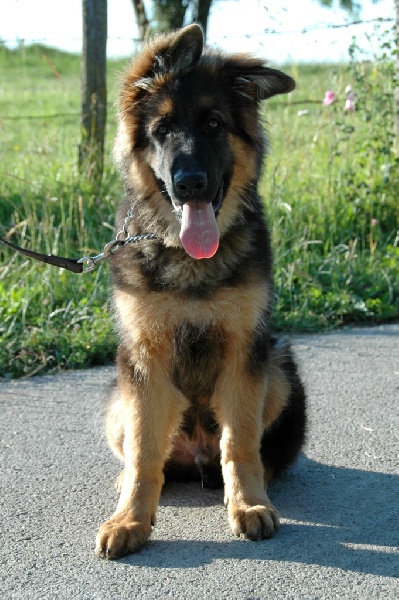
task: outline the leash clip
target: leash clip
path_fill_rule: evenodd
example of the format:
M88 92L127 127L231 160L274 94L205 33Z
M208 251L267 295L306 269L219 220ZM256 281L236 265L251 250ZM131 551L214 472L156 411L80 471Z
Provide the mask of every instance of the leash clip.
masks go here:
M105 245L103 251L99 255L93 257L87 256L82 258L78 260L78 264L83 264L83 268L82 272L89 272L94 270L100 262L109 258L117 249L123 245L123 241L115 239Z
M96 257L91 257L89 256L83 257L76 262L79 264L83 264L82 272L87 272L91 271L95 269L98 261L102 255L103 254L101 254Z

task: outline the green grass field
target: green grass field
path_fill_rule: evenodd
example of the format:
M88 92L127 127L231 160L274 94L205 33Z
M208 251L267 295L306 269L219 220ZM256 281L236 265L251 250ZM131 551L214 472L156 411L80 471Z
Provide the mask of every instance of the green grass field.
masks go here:
M393 76L389 59L379 58L374 65L331 66L289 65L285 70L295 77L298 87L291 96L273 98L264 108L271 144L267 170L261 184L272 230L275 256L276 306L274 325L279 330L302 332L322 330L353 323L378 323L399 318L399 272L398 203L399 165L393 134ZM125 61L108 62L108 94L109 102L105 172L100 190L81 179L77 168L80 98L80 58L39 46L11 51L0 46L0 235L34 250L74 257L98 253L113 236L114 211L122 195L122 187L110 158L115 127L114 103ZM110 310L110 281L108 265L103 264L93 273L77 275L24 258L0 246L0 376L11 377L96 365L112 360L117 345ZM357 111L349 113L344 112L345 88L350 83L357 97ZM321 106L326 89L334 89L340 100L329 107Z

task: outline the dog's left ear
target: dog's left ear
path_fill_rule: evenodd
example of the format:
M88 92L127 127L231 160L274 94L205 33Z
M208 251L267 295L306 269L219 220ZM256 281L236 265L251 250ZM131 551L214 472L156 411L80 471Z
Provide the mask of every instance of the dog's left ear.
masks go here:
M239 93L256 101L264 100L278 94L289 93L295 89L295 81L289 76L281 71L267 67L255 60L241 64L240 72L235 75L234 82L234 89Z
M169 65L176 73L181 74L185 73L193 69L201 56L204 44L204 38L202 30L199 25L194 23L178 31L175 36L167 52Z

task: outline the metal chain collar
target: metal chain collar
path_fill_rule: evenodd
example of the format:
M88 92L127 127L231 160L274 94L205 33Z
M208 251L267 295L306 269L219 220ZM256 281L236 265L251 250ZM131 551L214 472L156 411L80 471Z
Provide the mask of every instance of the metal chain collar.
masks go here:
M116 237L105 245L102 252L96 256L92 257L88 256L82 258L77 261L79 264L83 264L83 272L88 272L94 270L100 262L109 258L117 251L128 245L142 241L157 239L157 234L145 234L134 236L128 236L128 228L133 216L133 212L129 209L122 228L116 235Z

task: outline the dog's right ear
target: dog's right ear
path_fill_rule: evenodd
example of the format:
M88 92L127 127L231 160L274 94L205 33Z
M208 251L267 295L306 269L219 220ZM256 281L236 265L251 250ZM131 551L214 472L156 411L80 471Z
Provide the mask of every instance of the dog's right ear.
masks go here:
M189 26L166 35L160 35L150 40L136 60L133 61L132 67L128 75L131 84L137 88L144 90L149 90L158 78L166 76L178 77L187 73L194 68L201 56L204 44L204 37L201 27L197 24L191 24Z
M130 133L136 130L135 139L137 144L140 137L139 131L141 122L137 115L137 107L141 100L145 99L149 93L154 92L165 84L165 81L178 77L194 69L202 54L204 43L204 37L202 29L198 24L192 24L186 27L168 34L161 34L148 41L144 46L141 53L134 59L124 78L120 102L119 121L125 123L121 128L125 133L119 135L119 141L126 135L126 123L129 124L128 129Z
M201 56L203 50L204 42L203 32L200 26L194 23L178 31L175 35L166 54L167 67L175 73L181 75L193 69Z

